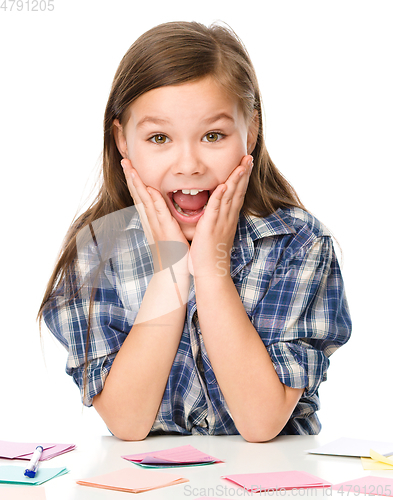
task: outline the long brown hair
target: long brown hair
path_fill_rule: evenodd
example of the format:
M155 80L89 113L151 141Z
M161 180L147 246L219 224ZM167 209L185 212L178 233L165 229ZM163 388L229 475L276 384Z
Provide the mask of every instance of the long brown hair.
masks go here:
M47 286L38 315L41 324L44 307L50 307L50 299L65 281L69 282L76 253L76 238L79 231L101 217L130 206L134 203L127 186L120 162L122 157L117 148L113 131L115 118L123 125L127 123L130 104L140 96L150 90L164 86L182 84L209 76L214 78L238 99L245 116L251 119L256 110L259 123L258 138L253 152L254 164L242 210L247 214L266 216L280 208L293 206L305 209L293 188L277 169L267 151L264 140L260 93L257 78L249 56L242 42L229 27L215 24L208 27L196 22L169 22L152 28L137 39L122 59L115 75L105 112L104 127L103 163L102 168L103 178L97 197L88 209L73 222L66 236L59 258ZM88 346L90 326L88 326L87 341Z

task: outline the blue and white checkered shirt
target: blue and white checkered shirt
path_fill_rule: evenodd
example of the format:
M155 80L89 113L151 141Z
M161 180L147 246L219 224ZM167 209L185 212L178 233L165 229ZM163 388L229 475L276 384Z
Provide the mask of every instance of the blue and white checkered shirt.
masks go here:
M306 389L281 434L317 434L321 427L316 412L319 408L318 387L325 380L331 354L350 338L351 322L340 269L329 232L315 217L298 208L284 208L265 218L240 214L231 256L231 276L250 320L266 346L280 380L287 386ZM82 398L85 405L91 406L93 397L101 391L114 359L131 328L139 310L145 292L153 273L153 259L138 214L134 211L132 216L126 223L119 250L106 261L104 275L98 282L98 289L92 307L91 327L87 374L87 391ZM239 434L216 379L205 348L197 314L194 285L191 281L187 311L182 335L158 413L151 433L206 434ZM83 377L89 306L89 293L79 293L71 300L58 292L51 306L44 309L44 320L50 330L68 351L66 372L72 376L83 394ZM78 267L80 273L88 274L86 261L90 259L93 246L87 253L80 252Z

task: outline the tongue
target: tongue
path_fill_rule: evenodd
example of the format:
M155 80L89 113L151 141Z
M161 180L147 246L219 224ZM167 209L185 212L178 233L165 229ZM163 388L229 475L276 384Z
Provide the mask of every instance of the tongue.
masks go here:
M183 211L195 211L201 209L205 205L208 200L208 191L205 190L195 195L187 194L183 194L180 190L173 194L173 199L179 206Z

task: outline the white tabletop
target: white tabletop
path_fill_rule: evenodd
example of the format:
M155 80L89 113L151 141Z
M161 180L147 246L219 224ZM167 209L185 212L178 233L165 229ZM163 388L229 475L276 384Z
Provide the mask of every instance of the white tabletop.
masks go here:
M249 494L235 484L220 478L224 475L239 473L268 472L298 470L306 471L327 481L334 484L368 475L378 475L393 478L393 471L364 471L359 458L309 454L305 450L317 447L328 442L317 436L280 436L267 443L248 443L240 436L159 436L151 437L139 442L125 442L109 436L89 437L77 444L77 449L43 463L42 467L66 467L71 471L67 474L51 480L44 484L47 500L119 500L133 498L133 494L78 485L75 481L128 467L139 467L120 457L123 455L165 449L190 444L202 451L224 461L221 463L203 466L174 468L168 471L178 473L190 482L137 494L143 500L160 499L164 500L193 499L203 496L214 496L224 499L252 497L273 496L272 492ZM312 489L312 497L328 496L326 491ZM27 462L14 460L11 464L24 466ZM2 459L0 465L8 465L12 462ZM344 496L331 490L329 496ZM284 496L295 496L291 492L287 491ZM276 492L274 496L283 496L283 492ZM345 498L354 494L345 492ZM0 498L2 498L0 484ZM299 491L295 494L300 497Z

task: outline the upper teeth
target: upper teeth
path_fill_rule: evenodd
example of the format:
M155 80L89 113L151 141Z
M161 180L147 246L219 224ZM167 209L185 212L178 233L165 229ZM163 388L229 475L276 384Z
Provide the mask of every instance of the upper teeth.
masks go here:
M185 189L181 190L183 194L189 194L194 195L198 194L198 193L203 191L202 189L198 190L199 189L195 189L187 190L189 189ZM175 193L179 190L174 190L173 193Z

